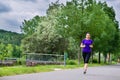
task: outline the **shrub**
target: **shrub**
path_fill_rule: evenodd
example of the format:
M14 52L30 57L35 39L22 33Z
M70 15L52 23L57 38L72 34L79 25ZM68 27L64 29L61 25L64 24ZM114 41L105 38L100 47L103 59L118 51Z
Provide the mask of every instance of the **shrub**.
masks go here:
M77 62L74 60L67 60L67 65L77 65Z
M93 62L94 63L98 63L97 59L93 59L92 63Z

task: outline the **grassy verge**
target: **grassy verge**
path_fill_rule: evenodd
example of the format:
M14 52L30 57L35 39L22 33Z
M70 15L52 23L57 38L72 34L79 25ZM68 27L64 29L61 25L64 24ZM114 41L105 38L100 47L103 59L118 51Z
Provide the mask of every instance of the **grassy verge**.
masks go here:
M65 65L67 66L59 65L43 65L32 67L20 66L6 67L0 67L0 77L3 76L8 76L13 75L24 74L33 73L44 72L55 71L53 70L57 68L58 69L72 69L76 68L83 67L83 64L79 65L81 66L77 65ZM105 64L90 64L88 65L92 67L93 66L101 66Z

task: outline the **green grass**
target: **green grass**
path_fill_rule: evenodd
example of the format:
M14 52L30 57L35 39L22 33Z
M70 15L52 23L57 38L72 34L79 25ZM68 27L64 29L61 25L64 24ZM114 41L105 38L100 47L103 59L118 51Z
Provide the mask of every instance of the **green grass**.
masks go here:
M81 66L77 65L65 65L67 66L59 65L43 65L32 67L20 66L6 67L0 67L0 76L8 76L12 75L25 74L32 73L45 72L54 71L55 68L60 69L73 69L83 67L83 64L79 65ZM89 66L93 67L94 66L101 66L105 64L89 64Z

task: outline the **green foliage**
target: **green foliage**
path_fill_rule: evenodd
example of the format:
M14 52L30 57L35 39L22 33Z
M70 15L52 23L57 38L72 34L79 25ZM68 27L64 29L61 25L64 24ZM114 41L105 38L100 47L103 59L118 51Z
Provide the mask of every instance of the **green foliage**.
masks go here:
M98 60L97 59L93 59L92 63L93 62L94 63L98 63Z
M25 65L26 63L26 55L22 55L22 57L21 57L17 60L17 64L21 65Z
M66 64L67 62L67 65L77 65L77 61L73 60L67 60Z
M77 55L79 46L78 45L75 40L75 38L74 40L71 36L69 39L68 37L69 42L67 50L69 57L68 55L69 59L77 59L79 57Z
M2 30L0 30L0 60L4 60L6 58L10 58L15 57L16 58L20 57L22 52L20 48L21 42L22 38L23 40L24 35L22 34L20 34L13 32Z
M91 36L94 41L94 46L95 46L93 50L95 52L101 52L105 54L108 52L112 53L117 52L118 52L119 49L117 48L120 46L119 42L120 40L120 36L118 27L118 23L115 18L115 13L113 8L111 7L107 7L109 6L105 3L100 2L98 3L94 0L74 0L66 2L66 5L62 4L61 5L58 1L54 3L50 4L49 8L47 11L47 15L43 17L41 17L37 16L38 19L37 20L35 16L33 19L27 21L25 20L22 26L23 34L27 36L23 39L22 44L22 49L26 52L48 53L62 53L65 51L67 51L71 59L72 58L76 58L77 54L76 54L78 50L80 42L85 36L85 33L89 31L92 36ZM119 44L117 45L115 47L115 44Z
M59 34L58 33L55 28L58 22L56 19L57 12L57 8L55 8L53 9L48 11L48 16L41 19L41 22L40 20L37 26L35 25L34 25L36 28L35 27L36 31L31 35L30 36L31 32L30 34L28 30L28 34L27 32L28 36L27 37L23 39L22 44L22 48L24 52L28 52L43 53L56 53L63 54L65 49L66 49L68 41L66 40L68 39L66 39ZM30 25L24 24L28 26ZM33 30L32 28L31 30Z
M11 56L17 58L21 58L22 54L22 51L20 46L13 45L12 48L13 46L13 51Z
M24 36L21 34L20 34L13 32L2 30L0 30L0 43L9 44L20 45L21 44L21 40L22 40Z
M64 48L65 47L64 44L66 44L64 39L63 39L58 36L54 36L49 39L49 37L43 38L45 37L41 38L43 37L39 38L37 38L34 36L35 37L31 36L26 38L22 41L23 45L22 43L22 48L24 52L28 52L29 54L29 52L42 53L57 53L61 52ZM43 36L41 35L40 35L38 36Z
M9 45L6 45L6 49L5 49L7 54L9 55L7 56L12 56L13 50L13 46L11 44L7 44Z
M0 45L0 59L3 60L4 60L5 57L8 57L8 54L6 52L5 46L2 42Z
M39 23L40 21L41 23L41 19L45 18L43 17L39 17L38 15L29 20L24 20L24 22L23 22L21 27L20 25L20 27L22 31L25 35L30 35L37 31L37 27Z
M0 45L0 60L4 60L6 58L20 58L22 52L21 51L20 47L16 45L8 44L7 45L2 43Z

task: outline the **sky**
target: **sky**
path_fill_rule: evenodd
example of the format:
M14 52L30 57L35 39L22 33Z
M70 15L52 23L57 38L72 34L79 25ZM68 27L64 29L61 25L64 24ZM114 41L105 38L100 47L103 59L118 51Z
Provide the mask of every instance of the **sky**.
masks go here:
M46 15L46 10L47 10L49 5L51 2L55 2L57 0L0 0L0 29L4 29L5 30L14 32L21 33L21 31L20 26L21 26L23 21L26 20L32 19L35 15L39 15L42 16ZM113 7L115 10L116 14L116 18L119 22L120 24L120 0L99 0L101 1L105 1L107 2L109 6L113 6ZM60 3L64 3L64 5L66 1L71 1L69 0L59 0Z

